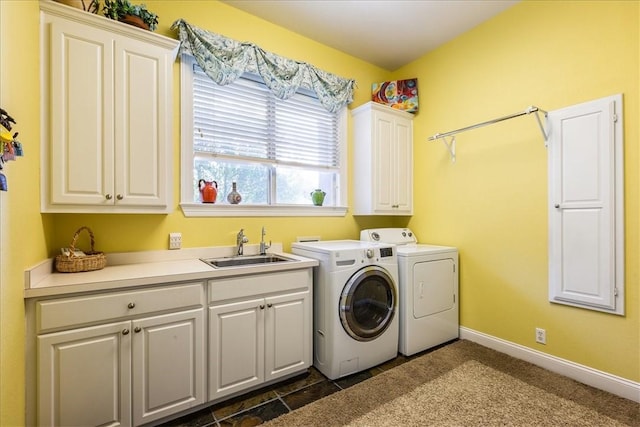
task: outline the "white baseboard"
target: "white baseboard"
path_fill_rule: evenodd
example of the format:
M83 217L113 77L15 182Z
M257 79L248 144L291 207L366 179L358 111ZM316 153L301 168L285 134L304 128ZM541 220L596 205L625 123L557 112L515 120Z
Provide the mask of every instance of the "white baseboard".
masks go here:
M640 383L636 382L601 371L560 358L514 343L464 327L460 327L460 338L468 340L528 362L588 385L614 394L636 402L640 402Z

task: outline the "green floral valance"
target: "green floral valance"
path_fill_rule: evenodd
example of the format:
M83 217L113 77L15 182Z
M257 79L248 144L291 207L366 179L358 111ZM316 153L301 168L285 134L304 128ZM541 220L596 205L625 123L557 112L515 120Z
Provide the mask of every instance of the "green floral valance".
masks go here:
M317 68L310 64L289 59L264 50L252 43L237 41L191 25L179 18L170 28L177 31L181 42L180 52L191 54L202 69L212 80L221 85L232 83L245 72L249 72L260 75L269 89L280 99L287 99L295 94L301 86L314 91L325 108L331 112L336 112L342 107L352 102L355 80L342 78Z

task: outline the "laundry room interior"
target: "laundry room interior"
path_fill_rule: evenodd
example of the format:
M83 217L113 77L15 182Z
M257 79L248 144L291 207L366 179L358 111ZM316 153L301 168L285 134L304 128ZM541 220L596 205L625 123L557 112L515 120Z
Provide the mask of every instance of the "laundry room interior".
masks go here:
M41 193L48 191L48 178L42 175L50 154L42 147L49 110L40 104L44 94L41 72L49 66L42 63L41 4L51 1L0 1L0 107L10 112L25 150L24 156L3 165L9 190L0 192L0 426L25 426L35 405L29 373L34 365L26 299L53 296L28 292L27 278L46 260L50 266L82 226L90 228L97 250L125 258L130 254L185 253L211 247L236 248L239 230L244 232L250 253L264 240L288 255L303 240L363 242L362 230L410 230L417 243L455 249L457 338L441 340L447 342L464 339L555 369L585 371L625 390L627 400L640 400L640 120L640 1L517 1L494 16L411 61L389 70L236 8L234 2L146 0L145 5L161 17L155 34L177 40L172 24L181 19L196 27L239 41L250 42L269 52L306 63L355 82L352 100L346 107L345 198L334 207L283 215L255 207L240 214L185 214L183 171L182 131L185 125L181 110L182 90L180 53L172 65L171 126L168 186L172 202L165 213L106 213L87 210L65 212L48 209ZM621 153L615 154L617 181L611 248L616 304L614 309L597 309L550 299L550 245L553 209L549 133L549 115L574 106L614 97ZM372 102L372 83L417 80L419 108L411 114L411 211L398 214L359 214L354 204L372 188L357 179L354 110ZM402 24L402 8L382 33L412 32ZM169 234L179 232L181 250L169 250ZM437 135L476 125L484 125L444 138ZM85 272L69 274L76 285ZM492 121L521 111L525 113L506 120ZM577 266L572 271L592 271L589 265Z

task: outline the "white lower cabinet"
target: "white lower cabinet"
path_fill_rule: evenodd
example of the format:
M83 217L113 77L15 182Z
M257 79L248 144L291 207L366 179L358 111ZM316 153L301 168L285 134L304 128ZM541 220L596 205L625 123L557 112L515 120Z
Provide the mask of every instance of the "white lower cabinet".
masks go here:
M140 426L200 407L204 403L247 391L260 385L306 371L312 360L312 268L211 279L206 282L171 283L116 291L105 291L27 299L26 303L27 325L27 409L26 425L49 426Z
M258 280L254 277L243 277L210 282L209 333L209 399L212 400L240 392L267 382L306 370L311 365L311 269L260 276ZM258 289L262 294L253 296Z
M129 321L38 336L38 426L69 426L73 425L94 426L131 426L131 362L130 339L129 335L123 335L123 331L130 330Z
M136 426L188 409L205 401L204 389L206 372L204 364L204 309L198 309L153 317L132 322L133 331L132 344L132 381L133 421Z
M205 356L204 287L202 283L148 290L74 297L36 303L36 316L43 331L55 323L45 321L59 311L66 311L70 317L90 322L108 315L110 308L114 318L121 316L122 310L126 310L130 318L89 327L74 327L66 324L66 330L49 333L42 333L37 336L37 424L41 426L120 426L141 425L196 406L205 402ZM103 303L103 311L88 312L81 307L91 307L95 302ZM171 300L174 312L147 316L150 311L171 309L167 305Z

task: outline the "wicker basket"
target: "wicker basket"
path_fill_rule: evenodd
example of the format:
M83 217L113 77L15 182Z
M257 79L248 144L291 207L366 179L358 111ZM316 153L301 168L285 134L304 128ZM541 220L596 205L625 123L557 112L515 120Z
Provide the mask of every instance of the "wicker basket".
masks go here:
M106 266L106 255L102 252L94 251L94 235L89 227L83 226L76 231L71 243L69 255L58 255L56 258L56 269L60 272L68 273L92 271L101 269ZM76 243L80 233L82 230L87 230L90 236L90 251L84 251L85 255L83 256L78 256L74 255L76 248Z

